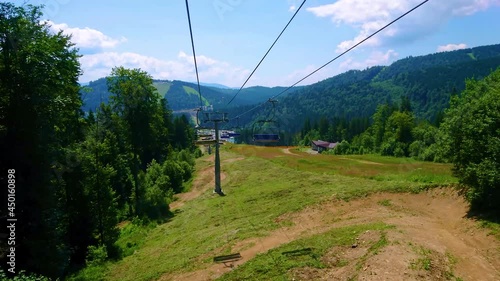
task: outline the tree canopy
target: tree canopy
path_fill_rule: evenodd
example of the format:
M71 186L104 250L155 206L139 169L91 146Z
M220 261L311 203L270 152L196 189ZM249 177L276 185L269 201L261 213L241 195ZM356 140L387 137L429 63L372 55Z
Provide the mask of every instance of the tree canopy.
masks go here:
M150 75L138 69L115 68L107 80L112 102L108 105L102 103L92 112L83 113L78 79L81 73L78 51L71 42L71 38L61 32L53 33L47 23L42 22L42 7L29 5L17 6L10 3L0 3L0 147L2 156L0 171L14 171L16 187L15 206L8 210L20 223L16 225L16 244L12 246L16 253L16 274L23 270L56 279L65 277L86 264L100 263L110 258L121 258L122 253L115 243L119 235L118 222L122 220L164 220L170 215L169 207L173 194L183 191L184 183L190 179L194 163L193 129L185 117L174 118L167 102L158 95ZM6 173L1 173L0 180L7 183ZM8 216L2 208L2 218Z
M465 187L467 197L472 203L474 208L500 211L500 207L498 203L500 199L500 68L483 80L468 80L465 89L460 96L453 97L450 108L446 111L444 121L441 126L444 136L441 143L451 161L454 165L454 173Z

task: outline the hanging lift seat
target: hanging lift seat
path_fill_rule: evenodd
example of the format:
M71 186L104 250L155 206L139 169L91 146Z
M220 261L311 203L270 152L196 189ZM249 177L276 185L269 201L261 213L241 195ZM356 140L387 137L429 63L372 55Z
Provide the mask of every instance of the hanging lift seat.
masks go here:
M254 142L265 143L272 143L279 142L280 139L278 134L254 134L253 136Z

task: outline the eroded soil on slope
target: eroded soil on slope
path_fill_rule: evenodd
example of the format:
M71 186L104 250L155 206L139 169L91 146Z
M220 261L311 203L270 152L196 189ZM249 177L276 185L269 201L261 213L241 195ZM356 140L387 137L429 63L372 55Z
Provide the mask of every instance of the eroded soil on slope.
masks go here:
M243 258L232 265L236 267L253 258L258 254L300 238L324 232L335 228L377 222L383 222L395 227L382 232L376 231L352 235L357 247L333 247L322 258L327 267L321 269L313 268L296 268L287 273L295 280L478 280L500 280L500 243L476 222L466 216L468 205L455 191L449 188L431 190L418 194L404 194L382 193L347 202L337 200L309 207L299 212L286 214L278 218L275 222L288 221L290 226L277 229L266 237L248 239L234 245L231 252L240 252ZM207 264L206 268L197 271L175 275L165 275L159 280L212 280L233 269L220 264ZM385 245L374 251L372 246L383 238Z

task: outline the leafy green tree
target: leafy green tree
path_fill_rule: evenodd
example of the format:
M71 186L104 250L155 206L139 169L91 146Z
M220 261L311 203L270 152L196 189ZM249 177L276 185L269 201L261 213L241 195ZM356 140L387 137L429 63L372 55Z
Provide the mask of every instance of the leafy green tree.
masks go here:
M158 219L167 215L169 211L169 207L168 203L173 199L173 191L170 179L168 175L164 173L164 170L160 164L153 160L149 165L144 176L144 193L141 206L144 210L144 212L150 219Z
M412 109L411 102L408 96L401 96L400 112L410 112L414 111Z
M383 144L384 150L384 155L391 155L389 146L394 149L392 155L401 157L409 155L408 150L409 145L413 139L412 134L412 130L414 126L414 118L412 112L404 112L394 111L391 115L387 120L385 127L384 142L386 145Z
M163 163L162 170L163 168L163 174L167 175L169 177L170 181L170 185L174 192L175 193L179 193L183 191L183 183L185 176L184 177L185 172L182 167L179 161L171 160L169 159Z
M134 181L134 190L135 206L136 214L139 210L140 196L140 182L138 176L140 171L146 168L148 163L155 158L156 152L161 151L159 139L164 132L158 131L158 126L161 126L163 119L160 110L160 98L153 84L152 76L139 69L127 69L123 67L118 67L113 69L111 75L107 78L109 91L112 93L111 100L111 106L121 122L127 143L130 145L130 149L133 156L131 161L132 173Z
M500 166L500 68L481 81L470 80L466 81L466 88L459 97L452 98L450 108L446 111L444 121L441 126L444 136L441 143L454 166L454 173L463 185L468 199L472 202L472 207L478 209L500 211Z
M378 150L381 146L384 139L384 135L386 131L386 123L388 119L394 111L393 107L387 104L383 104L378 106L376 111L372 117L373 121L372 126L372 131L374 139L374 147Z
M116 169L106 160L112 157L114 153L114 146L116 142L116 138L112 131L105 130L105 127L100 127L98 121L90 129L80 151L84 176L83 180L88 201L89 209L88 217L92 223L91 228L93 237L99 246L104 246L108 253L108 256L113 256L112 251L114 247L114 242L118 239L117 218L117 205L116 194L112 187L112 180L116 175Z
M350 153L350 149L351 147L348 141L344 140L336 146L333 151L334 154L348 154Z
M330 125L328 120L326 117L322 116L319 121L318 127L318 131L321 139L327 139L328 137L328 130Z
M87 133L96 138L95 132L99 126L99 135L105 135L98 138L102 140L106 139L111 145L106 148L108 152L100 155L100 161L105 164L112 166L115 172L110 179L111 186L116 195L118 208L121 212L120 217L124 219L134 215L132 203L134 182L132 173L134 161L134 156L128 143L126 127L121 118L113 111L109 105L101 104L100 108L96 111L98 119L96 117L93 123L91 119L87 121L94 127Z
M70 41L70 37L59 33L55 34L50 31L48 24L42 22L41 7L29 5L17 6L11 3L0 3L0 148L2 156L0 163L0 170L15 169L17 186L16 199L16 217L22 224L17 224L16 231L17 241L23 241L16 246L17 269L24 269L54 278L62 276L71 260L72 249L68 236L68 222L78 217L69 206L74 200L64 200L78 193L79 185L66 184L64 175L77 168L77 161L70 158L68 147L81 139L81 103L78 80L80 69L78 51Z
M175 148L180 150L188 148L189 149L194 149L194 130L189 122L189 121L185 115L175 117L173 124L174 132L172 141Z
M303 129L302 130L301 134L301 138L304 138L307 133L312 130L311 122L309 118L310 117L306 117L304 121Z
M440 132L438 128L429 123L430 122L424 121L426 122L421 122L413 128L412 132L412 136L414 141L410 144L409 149L409 156L419 160L428 161L432 161L439 160L436 157L437 150L436 139Z

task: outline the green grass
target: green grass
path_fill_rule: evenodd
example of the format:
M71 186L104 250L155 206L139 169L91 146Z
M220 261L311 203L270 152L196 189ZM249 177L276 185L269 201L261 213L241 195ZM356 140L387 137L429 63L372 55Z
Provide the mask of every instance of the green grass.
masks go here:
M467 54L471 59L476 60L477 60L477 59L474 54L475 53L470 52L472 53L467 53Z
M410 244L414 251L419 255L418 259L410 263L410 269L417 270L423 270L431 272L437 269L433 269L433 260L432 256L437 254L431 250L421 246L414 246ZM462 278L455 276L454 268L458 261L457 258L447 251L444 256L444 260L447 264L447 269L441 268L443 276L446 280L462 281Z
M242 154L246 156L253 156L261 158L267 158L279 165L301 171L306 171L316 173L334 175L340 175L370 179L378 181L401 181L418 183L422 186L448 185L457 183L457 179L451 175L451 165L445 164L419 161L409 158L400 158L375 155L313 155L295 150L302 157L283 157L282 148L267 148L261 147L250 150L243 146L236 146L231 147L231 150Z
M500 240L500 223L492 221L490 221L482 219L480 222L480 226L482 227L490 230L490 232L489 234L497 238L496 239Z
M383 199L385 200L380 200L378 203L379 205L388 207L392 205L392 204L391 200L387 199Z
M116 244L122 251L121 254L122 257L130 256L140 249L144 242L144 238L149 234L149 232L157 226L156 223L150 222L152 223L145 224L138 222L128 223L128 224L120 230L120 237Z
M436 174L437 183L444 185L454 181L449 174L450 167L436 164L372 156L342 157L304 154L300 153L302 157L286 155L278 148L264 149L238 145L231 145L221 149L222 169L227 176L221 185L227 196L221 197L212 194L210 190L196 199L186 203L168 222L143 232L139 229L122 229L124 233L117 244L128 254L121 260L108 263L102 266L86 269L76 276L77 281L91 276L90 280L156 280L164 274L175 274L192 271L212 265L212 256L230 254L232 245L247 238L266 236L272 231L284 225L274 221L281 215L298 211L306 207L326 201L342 199L347 200L380 191L398 192L419 191L429 183L409 179L408 175L416 168L421 168L423 175ZM197 170L202 169L212 164L204 157L197 159ZM224 164L224 159L233 158L243 158L242 160ZM386 176L386 180L377 180L368 175ZM380 162L385 165L367 164L362 161Z
M194 89L188 86L183 86L184 91L189 95L196 95L198 97L200 96L198 92ZM208 106L210 104L208 100L202 96L202 101L205 106Z
M155 82L153 86L156 88L159 94L162 98L167 94L170 88L171 84L172 83L166 82Z
M382 223L376 223L372 224L352 226L348 227L335 229L330 231L294 241L258 255L253 259L223 276L217 280L291 280L291 276L285 277L289 274L289 270L295 268L311 267L321 269L327 266L322 262L322 258L330 248L337 246L343 246L347 247L351 245L353 240L360 234L368 230L372 231L377 230L384 230L391 227ZM387 241L385 236L371 246L369 253L376 251L386 245ZM312 251L303 255L283 255L284 252L297 251L311 247ZM348 261L340 260L336 266L346 266Z
M413 248L416 253L420 256L416 261L411 262L410 267L411 269L418 270L422 269L428 271L430 271L432 266L432 261L431 254L432 254L431 250L425 248L421 246L419 247L414 246Z

